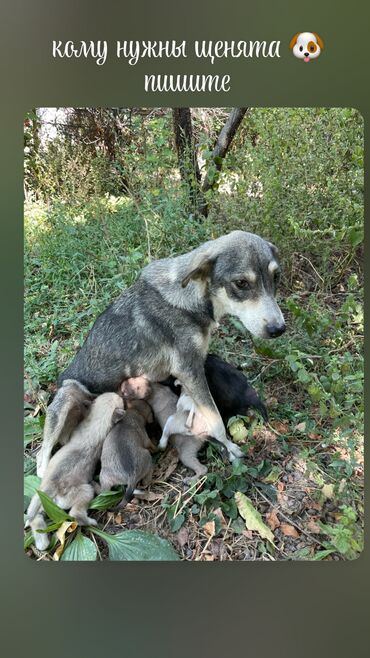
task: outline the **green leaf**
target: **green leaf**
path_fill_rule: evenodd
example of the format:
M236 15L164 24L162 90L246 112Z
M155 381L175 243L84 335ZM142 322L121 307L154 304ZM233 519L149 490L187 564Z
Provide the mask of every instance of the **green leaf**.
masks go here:
M250 499L240 492L235 492L235 500L240 514L245 521L247 529L258 532L261 537L265 538L273 544L274 536L270 529L265 525L259 512L254 508Z
M34 418L30 416L27 416L24 421L24 446L26 446L33 441L41 438L41 429L40 425L39 418Z
M317 561L322 560L328 556L329 555L335 552L335 549L327 549L319 551L311 558L313 561Z
M94 527L89 529L107 542L109 550L109 559L119 561L138 561L147 560L158 561L179 560L180 558L168 541L156 535L140 530L130 530L113 535L111 535Z
M24 496L31 499L36 492L39 486L40 486L41 480L38 476L34 475L26 475L24 478Z
M108 509L112 507L121 501L123 496L123 487L121 487L120 490L114 491L104 491L99 494L91 503L89 507L91 509L104 510Z
M35 475L36 473L36 460L31 457L27 456L25 456L24 461L24 474L27 475Z
M61 561L95 561L97 556L97 549L93 541L87 537L86 537L79 531L74 539L68 544L63 553L61 557Z
M170 528L172 532L177 532L181 527L185 521L185 517L186 518L184 514L178 514L177 516L170 520Z
M63 510L54 503L45 493L40 490L36 490L39 496L43 507L45 512L50 519L56 523L60 522L61 523L66 520L72 520L72 518Z

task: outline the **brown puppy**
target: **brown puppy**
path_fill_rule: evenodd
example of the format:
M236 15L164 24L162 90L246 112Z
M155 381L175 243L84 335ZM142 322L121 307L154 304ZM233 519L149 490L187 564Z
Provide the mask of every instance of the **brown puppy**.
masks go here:
M173 434L170 440L171 445L175 448L183 465L191 469L195 472L195 476L186 480L189 482L194 482L202 476L206 474L208 469L205 465L201 464L197 457L198 452L206 440L203 436L192 436L180 434ZM169 387L159 384L152 384L152 393L147 400L151 406L156 419L163 430L166 424L168 419L176 413L178 399L177 395L172 392Z
M49 463L39 488L63 509L70 510L70 514L81 525L96 525L96 521L87 515L87 510L90 502L94 496L94 487L92 481L95 469L101 453L103 442L117 417L115 410L120 408L123 412L123 399L115 393L106 393L97 397L91 405L90 412L86 418L79 424L72 434L69 442L54 454ZM27 514L37 549L45 550L49 543L48 534L36 532L46 527L41 501L36 492L30 503Z
M145 425L153 420L152 412L149 405L144 400L133 400L126 403L128 408L124 411L120 410L117 413L118 421L109 433L104 442L101 458L100 484L102 490L109 490L115 485L127 485L125 494L117 509L124 508L136 492L136 486L141 480L144 488L151 483L153 467L150 451L154 453L157 449L149 438L145 430Z

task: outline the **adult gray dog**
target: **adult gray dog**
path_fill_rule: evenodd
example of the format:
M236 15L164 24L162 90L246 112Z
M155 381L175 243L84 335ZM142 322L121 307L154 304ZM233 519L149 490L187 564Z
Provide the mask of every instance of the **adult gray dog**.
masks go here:
M237 317L253 335L268 338L277 337L285 331L284 319L275 298L280 269L276 247L257 235L242 231L235 231L207 242L190 252L176 257L154 261L144 268L137 281L120 295L96 320L83 345L71 363L59 378L59 389L47 412L43 443L38 456L38 475L44 475L52 450L72 413L73 399L70 380L94 393L117 391L123 379L144 375L151 381L161 381L171 375L178 379L208 423L210 435L225 445L231 459L242 455L240 448L227 439L224 425L209 390L204 371L204 364L211 332L222 316L229 314Z

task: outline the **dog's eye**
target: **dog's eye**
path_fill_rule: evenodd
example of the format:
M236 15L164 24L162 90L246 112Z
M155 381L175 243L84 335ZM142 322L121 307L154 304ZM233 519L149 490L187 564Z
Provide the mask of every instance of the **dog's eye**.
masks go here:
M234 283L239 289L248 289L250 286L249 282L245 279L241 279L239 280L235 280Z
M300 46L299 50L302 52L303 50L303 46Z

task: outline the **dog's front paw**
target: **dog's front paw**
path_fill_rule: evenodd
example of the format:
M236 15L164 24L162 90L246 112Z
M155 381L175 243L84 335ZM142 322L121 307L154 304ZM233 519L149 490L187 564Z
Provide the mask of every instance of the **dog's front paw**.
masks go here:
M233 461L238 458L244 457L244 454L242 450L236 445L231 442L228 446L228 452L230 461Z
M166 448L168 443L168 439L166 438L161 438L158 445L158 449L164 451Z

